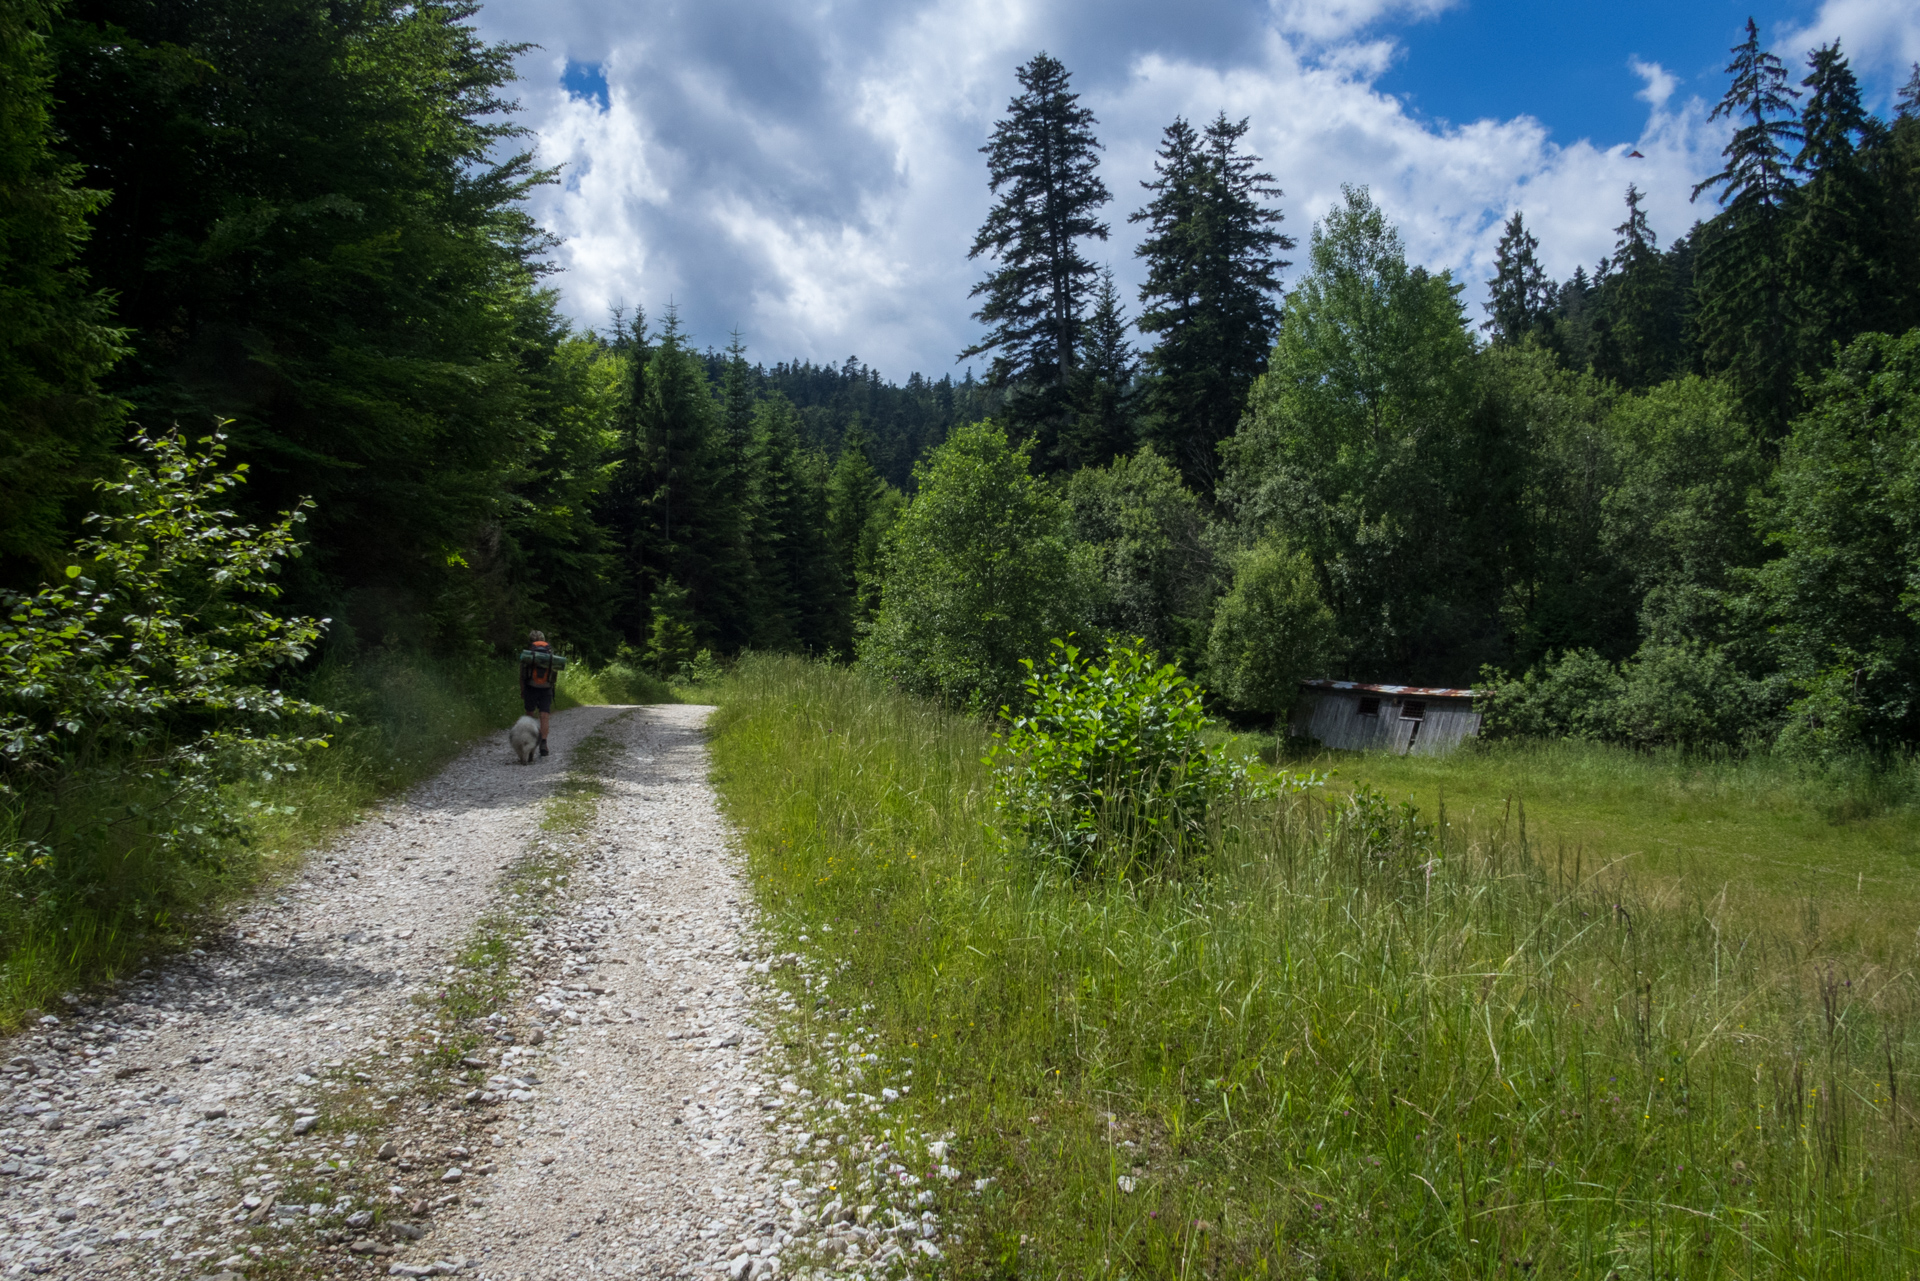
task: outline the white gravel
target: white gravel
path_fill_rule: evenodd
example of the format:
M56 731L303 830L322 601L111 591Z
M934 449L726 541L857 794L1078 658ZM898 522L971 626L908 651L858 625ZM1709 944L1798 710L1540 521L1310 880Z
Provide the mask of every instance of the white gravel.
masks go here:
M773 1131L797 1085L768 1077L750 1002L756 959L749 900L706 779L702 707L580 708L554 717L554 757L525 768L512 761L503 739L476 745L440 775L313 855L302 877L244 910L199 949L7 1042L0 1148L0 1275L222 1277L267 1269L277 1276L461 1275L492 1278L778 1276L824 1217L842 1253L855 1238L854 1207L821 1214L821 1189L803 1185ZM513 955L522 982L454 1079L423 1056L438 1016L434 1001L462 946L503 910L523 922ZM541 804L568 763L569 747L599 727L618 745L591 831L573 838L540 832ZM573 856L571 883L526 912L502 876L529 853ZM335 1199L302 1202L323 1183Z

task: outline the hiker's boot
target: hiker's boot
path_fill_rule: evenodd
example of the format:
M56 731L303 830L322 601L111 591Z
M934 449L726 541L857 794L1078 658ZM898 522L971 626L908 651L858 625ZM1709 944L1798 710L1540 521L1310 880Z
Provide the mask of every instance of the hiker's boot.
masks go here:
M538 755L541 757L547 757L549 753L548 745L546 739L543 738L538 741Z

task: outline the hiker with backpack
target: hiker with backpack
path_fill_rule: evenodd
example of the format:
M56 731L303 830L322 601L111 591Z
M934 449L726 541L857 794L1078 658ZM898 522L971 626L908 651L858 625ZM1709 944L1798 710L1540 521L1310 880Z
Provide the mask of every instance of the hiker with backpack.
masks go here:
M520 655L520 679L524 710L528 716L537 715L539 724L538 755L544 757L549 754L547 738L554 693L558 675L567 661L555 654L541 631L535 630L529 634L529 647Z

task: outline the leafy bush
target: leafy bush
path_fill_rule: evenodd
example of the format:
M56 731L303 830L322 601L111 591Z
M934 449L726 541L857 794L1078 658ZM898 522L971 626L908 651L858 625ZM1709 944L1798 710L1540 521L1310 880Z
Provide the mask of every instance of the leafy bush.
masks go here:
M560 697L572 697L582 703L599 703L625 705L670 703L676 701L668 685L646 667L630 647L623 647L616 659L598 668L590 669L582 665L570 666L560 687Z
M1483 734L1488 737L1573 737L1640 747L1739 748L1765 733L1769 702L1761 684L1741 674L1724 650L1711 646L1649 642L1627 663L1615 665L1589 650L1575 650L1544 662L1517 679L1490 669L1484 674L1477 702L1484 715Z
M1108 468L1086 467L1066 477L1061 489L1069 510L1069 534L1089 547L1101 589L1094 616L1109 635L1142 637L1151 648L1169 660L1181 660L1188 671L1198 671L1205 653L1208 619L1221 586L1222 569L1212 549L1207 517L1195 495L1183 485L1179 471L1147 445L1132 456L1116 458Z
M1101 661L1083 658L1078 647L1056 640L1043 667L1026 661L1027 711L1002 710L1008 726L991 753L995 803L1032 851L1066 868L1074 877L1171 874L1186 870L1207 847L1215 802L1246 782L1244 772L1208 749L1201 736L1206 723L1201 691L1169 665L1155 667L1139 641L1114 646Z
M336 720L322 708L261 683L268 673L305 660L325 620L279 617L249 600L274 599L279 561L299 553L293 532L306 516L296 509L266 531L235 523L233 512L211 506L245 481L245 464L221 472L222 438L204 439L205 452L195 456L177 436L135 441L153 463L125 462L120 483L101 486L119 515L88 517L102 535L80 539L76 549L82 561L66 567L66 581L12 601L0 631L0 755L9 783L57 787L62 776L106 757L139 759L143 767L178 777L189 789L240 763L268 770L285 768L294 753L325 740L289 730Z
M1214 687L1236 710L1266 716L1286 716L1297 697L1300 682L1322 666L1334 641L1334 617L1323 601L1308 558L1283 543L1263 540L1236 560L1233 586L1216 608L1208 649L1208 665Z
M679 664L677 677L681 683L696 687L716 684L724 677L724 671L710 649L702 648L690 659Z
M1028 471L1028 446L1012 446L999 426L983 423L960 429L915 470L919 491L888 537L880 602L875 619L857 645L861 663L909 692L983 712L1019 697L1019 664L1045 655L1049 640L1081 629L1090 612L1093 572L1087 552L1069 539L1065 504Z
M120 480L101 487L112 514L88 517L97 533L79 541L65 581L9 601L0 631L0 885L0 936L10 972L26 938L53 933L66 956L97 946L88 938L160 927L200 906L244 834L244 814L228 784L282 778L339 717L269 684L272 674L306 658L325 621L270 613L280 562L299 553L294 534L305 514L297 509L266 530L242 524L217 504L245 480L245 466L222 471L222 438L203 439L197 453L176 436L134 441L147 458L124 463Z

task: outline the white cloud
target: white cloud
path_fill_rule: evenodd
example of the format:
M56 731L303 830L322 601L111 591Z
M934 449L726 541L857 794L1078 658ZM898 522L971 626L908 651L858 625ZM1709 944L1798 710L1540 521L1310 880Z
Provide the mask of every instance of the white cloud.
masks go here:
M1388 18L1432 18L1454 6L1455 0L1271 0L1275 28L1284 33L1323 42L1346 39Z
M737 324L756 359L836 361L855 353L891 377L956 372L952 357L978 335L968 294L983 268L964 257L990 201L979 147L1016 89L1012 69L1042 47L1063 58L1100 121L1113 241L1089 251L1135 285L1137 228L1128 226L1164 126L1175 116L1251 118L1249 141L1284 188L1285 229L1302 241L1346 181L1369 184L1420 262L1454 269L1477 304L1506 214L1523 208L1556 276L1611 251L1627 183L1642 187L1656 228L1668 241L1709 210L1688 205L1690 184L1712 169L1722 133L1696 99L1674 104L1675 79L1656 64L1636 62L1650 114L1635 146L1560 145L1530 116L1437 127L1374 86L1397 52L1369 24L1438 12L1446 0L1288 0L1269 9L1241 0L1174 10L1152 0L1066 7L1029 0L861 0L807 11L757 0L653 11L627 35L596 20L614 13L583 2L551 8L499 3L483 13L495 36L542 40L548 48L528 58L526 104L544 162L567 165L564 185L540 193L534 209L562 237L560 289L577 321L603 324L609 303L644 304L653 316L672 297L697 343L720 345ZM603 63L610 108L567 97L557 85L566 57Z
M1629 57L1629 66L1633 73L1643 79L1645 85L1635 96L1651 105L1656 111L1663 110L1678 84L1678 79L1656 62L1647 62L1635 57Z
M1870 103L1884 110L1889 107L1899 86L1905 84L1913 64L1920 61L1920 8L1894 0L1824 0L1815 16L1805 26L1785 29L1771 43L1798 80L1807 51L1837 39L1862 80Z

